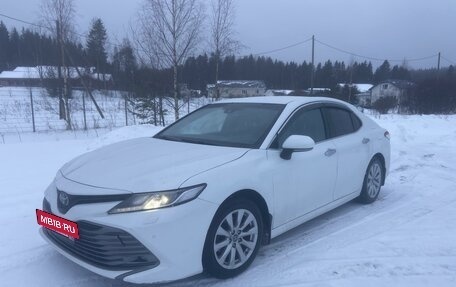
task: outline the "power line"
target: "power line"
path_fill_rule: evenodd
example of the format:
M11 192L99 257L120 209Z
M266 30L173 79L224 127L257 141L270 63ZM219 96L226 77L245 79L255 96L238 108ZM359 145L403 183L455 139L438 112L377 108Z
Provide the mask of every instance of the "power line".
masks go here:
M303 44L308 42L312 40L312 37L311 37L307 39L290 45L284 47L278 48L271 50L263 52L252 54L251 55L254 56L259 56L273 53L281 51L295 47ZM246 55L246 56L250 56L250 55Z
M46 26L30 22L14 17L6 15L0 12L0 16L12 20L28 25L52 31L53 28ZM298 42L285 47L279 48L273 50L252 54L251 55L254 56L259 56L269 54L287 49L303 44L311 40L311 38ZM83 42L88 39L88 35L81 34L74 31L68 31L72 34L79 37L79 40ZM140 52L148 54L149 51L147 51L143 49L139 49L135 47L130 47L137 52ZM112 42L108 41L106 43L112 46L117 48L121 47L121 46ZM242 57L246 57L250 55L246 55Z
M348 54L355 57L367 59L373 61L383 61L387 60L390 62L401 62L405 60L408 62L421 61L434 58L439 54L434 54L432 55L419 58L407 59L384 59L362 55L342 49L316 39L315 41L321 44L322 45L342 53Z
M9 18L8 19L23 23L24 24L25 24L41 28L49 29L49 27L47 27L37 24L25 21L17 18L0 13L0 17L1 16L5 18Z
M449 59L441 55L441 58L454 65L456 65L456 62Z
M0 16L12 20L28 25L44 29L51 31L53 31L53 28L46 26L30 22L10 16L0 13ZM78 36L79 40L82 42L86 41L88 37L88 35L79 33L74 31L69 31L69 33L74 34L72 35ZM122 47L121 45L108 41L106 41L106 43L112 46L117 48ZM136 48L134 47L130 47L135 51L144 53L148 53L148 51L141 49Z
M45 29L51 31L53 30L53 27L43 25L34 23L20 19L0 13L0 16L11 20L16 21L21 23L39 28ZM87 35L81 34L74 31L69 31L69 33L80 37L87 38Z
M438 54L434 54L432 55L419 58L405 59L382 59L380 58L362 55L343 49L337 47L324 42L317 39L314 40L322 45L334 50L356 57L365 59L373 61L380 61L382 62L386 60L390 62L401 62L405 60L408 62L422 61L434 58L438 56ZM291 44L283 47L270 50L258 53L251 54L242 56L240 57L256 56L260 56L274 53L289 49L306 43L311 41L312 37L308 38L308 39ZM23 20L21 19L0 13L0 16L5 18L25 24L40 28L45 29L52 31L53 28L42 25ZM74 31L69 32L77 36L81 39L87 40L88 35L78 33ZM146 53L150 52L143 49L139 49L135 47L130 47L137 52ZM117 48L121 47L121 45L108 41L106 43L112 46ZM451 63L456 65L456 63L442 56L442 58Z

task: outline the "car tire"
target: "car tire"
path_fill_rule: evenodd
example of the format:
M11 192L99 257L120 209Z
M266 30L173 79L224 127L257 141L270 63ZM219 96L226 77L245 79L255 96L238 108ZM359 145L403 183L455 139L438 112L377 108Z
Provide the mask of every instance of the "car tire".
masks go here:
M370 204L377 200L379 195L383 180L384 176L384 169L383 164L379 158L375 157L371 161L366 171L360 196L357 198L358 202L365 204Z
M256 204L249 200L236 199L225 204L219 209L213 219L206 238L203 254L203 267L205 271L214 277L223 279L236 276L246 270L254 260L261 244L263 229L263 222L260 210Z

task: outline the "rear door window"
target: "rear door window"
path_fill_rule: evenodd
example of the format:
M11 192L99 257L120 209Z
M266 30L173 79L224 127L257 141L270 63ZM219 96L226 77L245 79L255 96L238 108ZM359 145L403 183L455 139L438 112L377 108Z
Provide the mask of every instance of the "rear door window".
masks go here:
M359 130L361 128L362 124L361 120L353 113L352 112L350 113L351 115L354 128L355 131Z
M352 133L356 130L353 123L351 112L347 110L340 108L336 108L328 107L324 109L325 117L328 123L329 131L330 138L338 137Z

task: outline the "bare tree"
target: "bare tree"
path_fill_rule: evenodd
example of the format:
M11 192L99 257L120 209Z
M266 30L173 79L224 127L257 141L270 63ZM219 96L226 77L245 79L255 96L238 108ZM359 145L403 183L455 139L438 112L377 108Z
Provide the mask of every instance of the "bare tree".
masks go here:
M40 13L41 22L47 27L52 35L58 35L57 30L56 21L60 22L60 33L65 41L74 40L75 33L75 27L74 22L76 10L75 9L74 0L41 0Z
M218 84L219 74L219 63L222 58L239 50L241 45L235 38L234 24L235 16L235 5L233 0L211 0L210 38L210 42L212 50L213 51L216 63L215 80L216 98L220 97Z
M65 62L65 43L75 39L74 19L76 11L75 10L74 0L41 0L41 20L45 26L49 29L50 33L55 36L60 46L60 63L58 67L59 80L63 75L63 95L59 92L59 104L60 118L66 120L68 129L71 129L71 121L69 107L69 101L68 78L69 70Z
M204 14L204 7L199 0L145 0L138 17L139 31L141 38L141 46L146 50L152 51L148 55L151 61L156 67L163 68L171 67L173 70L173 87L174 93L172 105L175 115L176 121L179 117L179 98L178 69L188 56L198 45L200 38Z

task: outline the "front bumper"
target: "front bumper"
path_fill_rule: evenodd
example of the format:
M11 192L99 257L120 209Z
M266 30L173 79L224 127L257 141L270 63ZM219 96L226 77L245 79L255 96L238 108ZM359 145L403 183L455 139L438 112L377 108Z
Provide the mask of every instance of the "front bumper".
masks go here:
M140 242L130 234L122 230L85 221L78 221L79 236L78 240L71 239L56 232L43 228L43 234L56 245L63 249L68 253L94 266L104 269L115 271L130 270L151 269L159 265L159 260Z
M72 221L89 223L93 225L103 226L115 229L130 235L152 255L149 259L156 258L156 263L147 264L135 266L124 266L124 268L112 268L103 263L90 261L79 255L63 244L59 243L48 235L48 231L39 230L45 240L54 246L56 250L71 260L91 271L103 276L114 279L119 279L133 283L153 283L173 281L193 276L202 272L202 256L205 239L212 219L218 207L217 205L200 199L196 199L180 206L148 211L108 215L107 211L119 202L79 205L74 207L65 214L60 214L56 205L57 199L54 192L46 192L46 198L52 213Z

